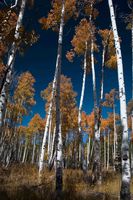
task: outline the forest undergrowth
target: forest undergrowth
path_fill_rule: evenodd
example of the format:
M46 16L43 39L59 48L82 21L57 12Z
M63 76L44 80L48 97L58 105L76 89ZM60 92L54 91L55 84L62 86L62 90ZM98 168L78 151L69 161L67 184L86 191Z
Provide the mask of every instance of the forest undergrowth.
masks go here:
M64 170L64 181L63 179L64 185L63 191L59 196L55 191L54 179L55 180L54 170L52 171L45 170L43 173L41 182L39 181L38 176L38 171L36 167L32 165L24 165L18 166L17 164L7 169L3 168L0 168L0 200L38 200L42 199L47 200L59 199L66 200L75 200L73 199L80 200L114 200L119 199L119 193L121 184L120 180L120 176L118 173L111 171L111 170L107 172L103 171L102 176L103 174L102 185L93 185L90 180L90 173L88 170L87 174L84 174L83 171L79 170L68 169ZM131 182L131 192L133 192L133 179Z

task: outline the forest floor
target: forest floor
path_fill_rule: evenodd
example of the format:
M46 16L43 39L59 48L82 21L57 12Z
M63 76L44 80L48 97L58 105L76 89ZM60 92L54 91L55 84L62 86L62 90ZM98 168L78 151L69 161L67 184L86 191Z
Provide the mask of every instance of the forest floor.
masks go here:
M58 199L54 191L55 185L55 180L54 171L51 172L47 171L44 172L41 183L39 182L38 177L38 173L37 168L31 165L15 165L8 169L0 168L0 200L51 200ZM92 186L90 185L88 175L83 175L83 172L80 170L64 170L64 189L61 195L60 199L63 200L118 200L119 198L120 184L121 186L120 179L120 175L111 171L107 173L103 173L103 178L102 185ZM131 183L131 191L133 194L133 180Z

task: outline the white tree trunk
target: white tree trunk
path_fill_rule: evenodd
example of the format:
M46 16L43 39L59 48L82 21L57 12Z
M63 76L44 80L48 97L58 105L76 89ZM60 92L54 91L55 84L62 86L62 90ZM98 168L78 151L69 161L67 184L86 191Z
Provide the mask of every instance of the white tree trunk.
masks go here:
M27 148L28 144L27 146L27 141L25 141L24 151L23 154L22 163L24 163L26 158Z
M94 42L92 38L91 47L91 57L92 73L93 89L94 106L94 121L95 119L94 128L94 135L95 133L94 140L94 152L93 169L93 178L95 182L99 181L100 175L100 133L98 129L98 125L97 110L97 105L96 88L96 77L95 73L94 58Z
M110 134L108 130L108 143L107 148L108 146L107 151L107 172L109 168L109 164L110 154Z
M48 160L49 160L51 152L51 141L52 143L51 139L51 135L52 123L52 116L51 118L49 127L48 138Z
M130 198L130 181L131 177L130 170L129 151L128 134L128 126L127 119L126 102L125 87L123 71L123 65L121 51L120 43L117 29L114 11L112 0L108 0L109 7L112 25L112 27L114 35L115 44L117 59L118 76L119 90L120 102L120 106L121 122L123 127L122 144L122 180L121 191L120 195L122 200L129 200Z
M16 7L18 3L18 0L15 0L15 4L11 6L11 9Z
M104 168L106 171L106 135L104 133Z
M36 145L36 134L35 132L33 139L33 145L32 158L32 165L34 162L35 155Z
M58 135L58 142L56 152L56 190L58 191L62 190L62 166L63 168L62 163L63 165L62 160L63 160L62 157L62 135L61 130L61 126L60 124L60 129Z
M51 151L48 163L49 167L51 165L54 152L54 148L55 140L55 134L56 128L54 128L53 136L52 141L51 147Z
M113 150L114 154L113 156L114 164L114 172L115 170L115 162L117 150L117 145L118 147L117 142L117 138L116 125L116 121L115 117L116 119L115 108L115 103L113 106L113 111L114 121L113 119L114 123L114 142L113 140L114 144L114 152Z
M78 121L79 135L81 146L81 161L80 159L81 163L83 160L84 155L83 157L83 151L82 138L81 123L82 118L81 120L81 118L83 103L85 91L86 74L87 72L87 41L85 45L86 45L86 47L84 57L84 69L82 82L82 86L80 100L79 108L78 117Z
M1 89L0 98L0 127L2 126L3 114L5 107L7 97L6 96L6 91L8 87L10 84L12 76L12 74L14 63L17 47L15 40L18 40L20 35L19 30L22 25L22 21L23 19L24 13L26 2L26 0L22 0L21 6L18 18L16 27L14 37L14 41L11 47L11 49L9 53L8 59L6 67L6 72L4 76L5 76L4 80L5 80Z
M59 37L58 44L58 48L57 63L56 63L58 71L57 72L56 92L55 100L56 110L56 136L55 140L56 154L56 189L57 193L62 191L63 183L63 174L62 169L63 171L62 160L62 155L61 132L61 121L60 104L60 89L61 73L61 69L62 53L62 49L63 35L64 23L65 5L65 0L62 0L61 20L60 24Z
M49 126L50 120L52 116L52 112L53 102L54 97L57 86L57 79L59 71L59 65L61 65L62 44L63 34L64 18L64 10L65 12L64 6L62 7L61 20L59 33L58 46L58 50L56 64L55 74L53 82L52 89L51 99L48 111L46 123L44 134L42 145L40 156L39 163L39 176L41 176L41 173L43 169L44 165L44 157L46 146L46 142Z
M90 140L91 142L90 136L88 136L89 138L88 137L87 150L87 169L89 167L90 159Z

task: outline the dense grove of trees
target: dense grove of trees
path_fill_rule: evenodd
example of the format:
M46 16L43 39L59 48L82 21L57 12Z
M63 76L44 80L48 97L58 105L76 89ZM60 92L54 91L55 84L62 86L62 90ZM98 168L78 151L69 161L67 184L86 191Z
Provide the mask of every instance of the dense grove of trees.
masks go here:
M34 5L34 1L28 0L19 0L14 2L14 5L7 5L3 0L3 6L0 11L0 162L2 166L8 167L15 163L30 163L37 166L39 183L41 182L42 172L46 169L52 170L54 167L56 176L56 190L59 194L63 189L63 169L81 169L87 177L87 171L91 171L91 184L102 184L102 172L110 170L120 173L122 182L120 194L121 200L130 200L130 190L131 174L133 174L133 139L132 135L133 131L133 101L126 103L126 98L121 47L122 42L118 32L113 3L112 0L107 0L111 25L109 24L107 29L100 29L97 25L96 21L99 16L98 6L102 0L58 0L50 1L51 7L46 16L39 19L39 23L44 31L51 30L58 34L57 53L57 57L55 65L55 72L53 81L39 94L44 101L44 106L46 115L44 119L37 113L34 114L27 126L22 126L24 117L29 115L33 107L36 103L34 86L35 78L29 71L24 72L17 77L14 75L15 67L15 61L17 54L26 54L26 49L33 45L39 40L37 33L33 30L27 32L23 22L26 7L30 8ZM80 67L84 70L82 80L79 80L82 86L80 94L78 94L74 91L72 82L70 78L62 74L62 49L65 42L63 38L65 30L64 28L69 20L74 20L74 32L70 42L71 48L66 53L66 58L73 63L78 57L81 61ZM119 89L113 88L105 94L105 85L104 81L105 75L104 71L105 67L116 70L117 68ZM92 111L89 115L83 110L86 82L88 76L92 77L90 86L93 91L93 106ZM133 42L133 1L129 0L128 3L131 13L125 17L126 24L132 35L131 40L131 45ZM96 86L98 80L96 75L97 70L101 77L99 82L100 88L99 92ZM116 113L116 102L120 101L120 114ZM103 109L110 107L110 112L106 109L107 117L103 118ZM97 53L101 56L101 61L97 60ZM76 97L79 95L80 99L78 106ZM97 68L97 62L101 68Z

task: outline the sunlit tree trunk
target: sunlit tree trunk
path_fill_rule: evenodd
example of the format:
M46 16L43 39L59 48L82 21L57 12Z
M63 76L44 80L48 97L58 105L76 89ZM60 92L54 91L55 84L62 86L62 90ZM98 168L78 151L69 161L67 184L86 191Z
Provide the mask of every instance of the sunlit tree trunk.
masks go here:
M79 135L80 141L79 141L81 145L81 157L80 161L83 165L82 161L83 162L84 157L83 148L82 139L81 120L82 120L81 118L83 103L85 91L86 74L87 72L87 59L86 61L87 57L87 41L85 45L86 45L86 47L84 57L84 70L82 82L82 86L80 100L79 108L78 117L78 121Z
M52 163L52 159L54 154L54 150L55 138L55 134L56 128L54 128L53 136L52 141L51 148L50 155L48 163L49 167L50 167Z
M51 141L52 143L51 139L51 135L52 123L52 116L51 118L49 127L48 138L48 159L49 161L51 150Z
M125 87L124 80L123 69L123 65L121 51L120 43L117 29L114 11L112 0L108 0L109 7L112 25L112 27L114 35L115 45L117 58L118 72L119 93L120 99L120 106L121 122L123 127L122 144L122 181L120 194L121 200L129 200L130 198L130 181L131 177L130 170L129 151L128 134L128 126L127 119L126 102Z
M27 148L28 146L28 141L26 137L25 144L23 154L22 163L24 163L26 159Z
M52 111L53 101L56 85L56 81L57 67L55 73L55 74L52 87L52 91L50 104L48 110L46 122L44 134L42 143L40 155L39 162L39 176L41 176L41 173L44 167L44 158L46 147L47 136L48 134L49 126L52 115Z
M6 103L7 98L6 93L7 89L10 84L12 78L12 74L14 63L17 47L17 45L15 41L17 41L18 40L20 35L19 30L22 25L22 21L23 19L24 13L26 2L26 0L22 0L21 6L18 18L16 27L14 37L14 41L11 47L9 54L7 63L6 67L6 71L4 75L4 77L1 88L0 95L0 128L2 125L2 123L4 111Z

